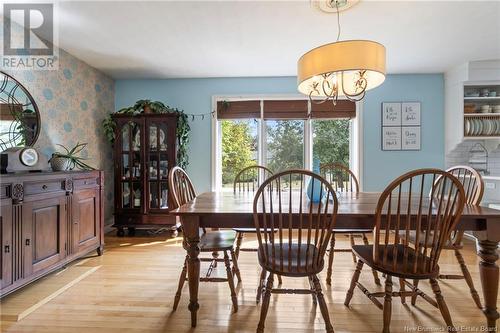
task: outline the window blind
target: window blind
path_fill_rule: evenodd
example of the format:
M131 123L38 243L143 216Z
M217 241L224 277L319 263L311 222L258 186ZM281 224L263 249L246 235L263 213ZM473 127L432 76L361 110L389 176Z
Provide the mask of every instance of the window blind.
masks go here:
M217 119L245 119L260 118L260 112L261 108L260 104L260 100L250 100L246 101L229 101L231 102L223 101L217 101Z
M285 119L308 119L308 100L264 100L264 119L276 120Z
M314 119L341 118L349 118L351 119L356 117L356 103L348 100L338 100L335 106L331 101L329 101L319 104L311 103L311 118Z

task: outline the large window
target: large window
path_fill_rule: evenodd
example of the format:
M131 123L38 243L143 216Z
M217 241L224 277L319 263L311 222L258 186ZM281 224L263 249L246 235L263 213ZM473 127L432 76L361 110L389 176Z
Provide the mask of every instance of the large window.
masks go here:
M301 169L304 168L304 120L271 120L269 121L265 121L266 133L266 166L274 172L297 168Z
M248 166L258 164L258 123L256 119L240 119L238 120L224 120L220 121L221 131L222 136L221 139L222 154L221 155L222 159L221 163L222 167L222 187L232 189L234 179L238 171Z
M312 169L313 160L318 159L320 163L337 162L349 166L357 171L356 167L350 164L358 159L353 157L352 131L356 113L354 104L350 105L353 110L347 110L345 105L332 118L331 105L313 108L308 101L304 101L262 100L248 100L240 102L218 102L217 107L217 117L214 121L215 130L214 151L215 161L213 178L215 190L232 190L234 178L239 171L248 166L257 164L265 166L275 172L291 169Z

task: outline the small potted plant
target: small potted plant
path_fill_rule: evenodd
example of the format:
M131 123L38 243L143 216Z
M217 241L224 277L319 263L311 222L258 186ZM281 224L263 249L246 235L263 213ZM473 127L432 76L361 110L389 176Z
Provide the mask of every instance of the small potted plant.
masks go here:
M75 167L82 170L93 170L95 169L84 162L83 161L87 159L77 155L87 146L87 143L77 143L71 150L62 145L58 144L64 151L57 151L53 153L51 158L49 162L53 171L60 171L73 170Z

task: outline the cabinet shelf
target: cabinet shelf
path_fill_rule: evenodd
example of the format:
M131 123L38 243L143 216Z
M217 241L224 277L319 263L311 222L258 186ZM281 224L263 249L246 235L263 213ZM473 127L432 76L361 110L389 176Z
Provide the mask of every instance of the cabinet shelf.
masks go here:
M500 117L500 113L464 113L464 117Z
M464 100L469 101L500 101L500 97L498 96L494 97L464 97Z

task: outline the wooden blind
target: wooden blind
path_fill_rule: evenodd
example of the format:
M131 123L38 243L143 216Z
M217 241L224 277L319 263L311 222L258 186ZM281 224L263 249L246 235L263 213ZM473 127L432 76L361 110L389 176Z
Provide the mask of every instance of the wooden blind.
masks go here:
M3 120L13 120L16 118L12 115L12 111L13 112L19 113L23 111L23 109L22 105L18 104L10 104L0 103L0 119Z
M354 102L347 100L338 100L335 106L330 100L321 104L317 104L311 103L311 118L315 119L338 118L349 118L351 119L356 117L356 106Z
M223 101L217 101L217 119L245 119L260 118L260 110L261 112L260 100L251 100L247 101L229 101L231 102Z
M308 119L308 100L264 100L263 105L264 119L274 120L287 119ZM248 100L246 101L232 101L228 102L220 101L217 102L217 119L256 119L260 118L260 100ZM352 119L356 117L356 103L346 100L338 100L336 106L330 101L319 104L311 103L311 112L310 117L313 119L323 119L346 118Z
M264 119L271 119L275 120L284 119L308 119L308 100L264 100Z

